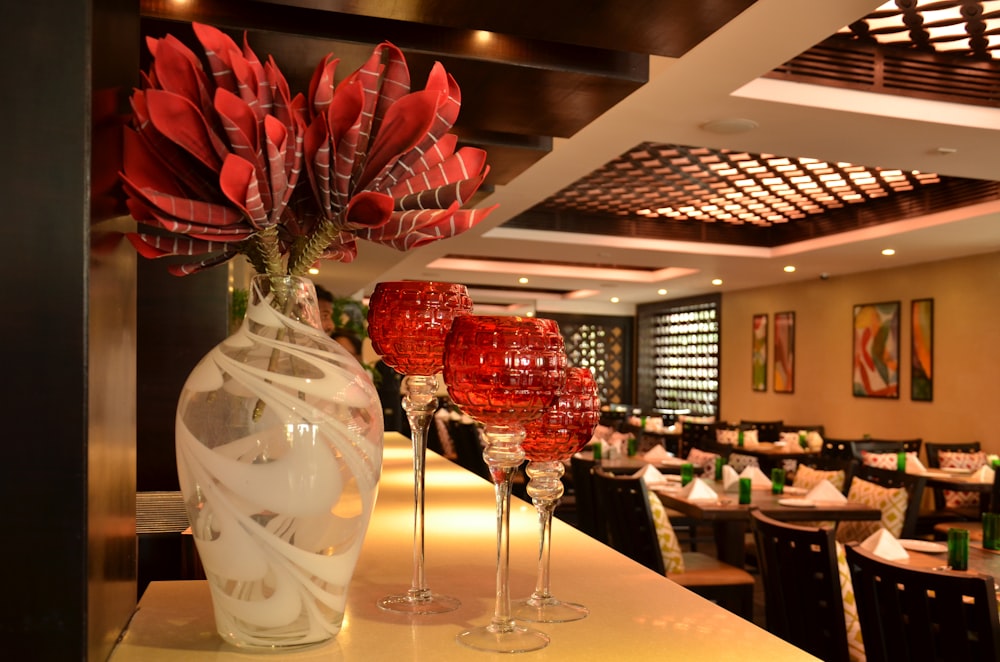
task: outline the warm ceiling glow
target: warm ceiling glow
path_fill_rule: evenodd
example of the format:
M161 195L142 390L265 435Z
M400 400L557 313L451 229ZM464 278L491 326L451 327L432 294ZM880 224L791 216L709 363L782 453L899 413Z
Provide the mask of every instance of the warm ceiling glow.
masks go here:
M716 278L711 281L712 284L717 286L722 285L723 282L722 279Z
M890 248L886 248L881 251L881 254L887 256L891 256L895 254L895 250Z
M788 273L792 273L796 271L796 267L793 265L786 265L783 269L784 271Z
M517 281L521 284L527 284L529 281L530 280L526 277L520 277Z
M308 271L308 273L312 275L316 275L319 273L319 269L316 267L311 267Z
M668 292L668 290L663 288L661 288L657 290L657 294L661 296L666 295Z
M620 301L619 297L615 296L614 296L610 298L610 302L613 303L619 303Z

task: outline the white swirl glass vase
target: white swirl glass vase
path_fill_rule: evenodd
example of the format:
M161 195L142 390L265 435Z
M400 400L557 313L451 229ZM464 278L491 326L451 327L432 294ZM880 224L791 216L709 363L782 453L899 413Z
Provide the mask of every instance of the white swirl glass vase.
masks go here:
M337 343L322 333L314 286L308 279L254 277L245 318L240 330L211 350L194 368L184 386L177 409L176 448L179 479L197 549L211 589L217 630L226 641L244 648L285 649L317 645L336 636L341 627L348 588L374 506L381 467L383 436L382 407L367 371Z

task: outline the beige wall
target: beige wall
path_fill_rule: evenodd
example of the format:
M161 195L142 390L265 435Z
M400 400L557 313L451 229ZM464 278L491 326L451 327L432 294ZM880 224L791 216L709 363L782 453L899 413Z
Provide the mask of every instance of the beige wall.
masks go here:
M792 424L825 424L828 437L857 438L866 433L876 438L920 438L935 442L981 441L987 450L1000 453L1000 252L971 257L879 271L724 294L722 309L722 347L721 420L782 420ZM859 398L852 395L852 312L854 304L901 301L900 399ZM932 402L915 402L910 400L910 299L934 298L934 393ZM779 394L772 392L773 328L774 312L795 311L795 393ZM751 319L757 313L768 313L770 325L768 392L751 391Z

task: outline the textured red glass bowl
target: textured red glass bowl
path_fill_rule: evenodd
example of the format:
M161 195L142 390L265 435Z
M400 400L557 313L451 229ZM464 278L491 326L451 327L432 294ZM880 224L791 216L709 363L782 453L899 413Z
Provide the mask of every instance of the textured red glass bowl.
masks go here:
M521 423L538 417L543 409L549 405L564 385L567 362L563 340L557 323L552 320L535 318L467 315L454 320L445 345L444 378L451 399L468 415L485 424Z
M416 281L378 282L369 302L368 331L374 349L385 363L401 374L432 376L442 371L445 339L455 317L472 312L473 304L464 285L438 282Z
M553 402L542 413L541 417L524 424L526 436L521 445L528 461L545 462L563 460L578 452L592 437L600 416L600 403L596 383L590 370L585 368L569 367L565 386Z

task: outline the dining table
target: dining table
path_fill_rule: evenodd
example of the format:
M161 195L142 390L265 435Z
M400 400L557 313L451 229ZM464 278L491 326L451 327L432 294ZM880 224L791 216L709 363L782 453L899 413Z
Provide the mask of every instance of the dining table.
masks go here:
M745 566L746 554L745 542L750 522L750 510L757 509L768 516L781 521L794 522L832 521L879 521L882 516L881 509L858 502L821 501L804 499L793 486L784 494L773 494L770 488L756 488L751 491L751 503L739 505L736 491L726 491L722 480L705 480L717 495L718 499L688 499L682 495L679 483L669 480L649 486L665 506L693 519L702 520L712 525L718 558L722 561L741 568Z
M489 623L496 603L496 490L492 484L430 450L426 459L426 574L432 589L460 598L460 607L444 614L414 615L384 611L377 606L378 599L409 584L411 568L412 526L414 515L412 442L398 433L386 433L378 499L348 592L343 628L330 643L301 650L248 653L227 644L216 634L209 588L205 580L152 582L141 597L134 614L112 652L108 662L245 662L253 658L275 662L314 662L399 659L443 662L494 661L518 656L477 652L459 644L455 636L469 627ZM557 598L583 604L591 611L585 619L566 623L526 623L552 638L546 648L519 656L532 662L677 659L744 660L749 650L755 658L778 662L805 662L816 658L640 564L558 519L551 521L551 587ZM538 513L532 504L513 497L510 507L510 596L515 600L528 597L537 584L539 533Z
M801 447L797 443L793 445L781 441L777 442L762 442L749 446L733 446L730 452L757 458L760 468L767 474L771 468L781 467L785 460L793 460L797 462L818 456L820 451Z

